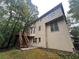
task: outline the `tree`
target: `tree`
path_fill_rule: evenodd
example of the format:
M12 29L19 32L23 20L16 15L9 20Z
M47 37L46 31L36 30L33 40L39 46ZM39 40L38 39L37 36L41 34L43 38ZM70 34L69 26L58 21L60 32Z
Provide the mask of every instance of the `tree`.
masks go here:
M71 35L72 35L77 38L79 38L79 27L73 27L72 32L71 30Z
M72 15L72 17L76 19L77 20L79 20L79 0L69 0L70 5L70 9L68 13Z
M30 5L28 4L28 0L1 0L1 2L0 3L2 3L6 5L5 8L3 8L3 9L6 13L3 13L1 14L1 17L3 17L5 20L3 21L3 19L1 18L2 19L2 21L0 21L0 22L3 22L3 24L0 24L0 27L2 31L0 31L1 34L1 33L5 40L4 40L4 42L2 43L2 46L7 47L9 46L11 41L15 40L13 39L17 33L21 31L25 31L25 29L28 29L25 26L28 25L30 22L37 18L37 14L33 14L32 12L34 12L34 11L36 12L35 10L37 10L37 9L32 10L30 9ZM5 18L7 14L8 16L7 18ZM4 7L4 5L2 7ZM2 11L0 11L1 13ZM12 45L13 43L11 43ZM2 16L5 16L5 17ZM31 2L31 1L30 1ZM38 12L37 12L38 13ZM5 22L4 22L5 21Z
M77 38L79 35L79 26L75 24L77 24L77 23L76 19L72 18L70 14L68 14L67 17L67 22L70 34L75 37Z

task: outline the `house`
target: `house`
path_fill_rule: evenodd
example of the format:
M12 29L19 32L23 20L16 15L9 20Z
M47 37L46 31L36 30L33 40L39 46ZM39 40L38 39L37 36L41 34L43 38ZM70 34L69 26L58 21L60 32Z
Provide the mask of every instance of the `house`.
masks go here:
M29 39L30 43L30 46L33 46L46 48L55 49L65 51L73 52L74 47L72 41L70 37L70 35L68 31L68 27L66 21L66 19L63 8L62 3L61 3L58 5L57 6L46 13L35 21L30 24L29 29L29 36L28 36L30 40Z

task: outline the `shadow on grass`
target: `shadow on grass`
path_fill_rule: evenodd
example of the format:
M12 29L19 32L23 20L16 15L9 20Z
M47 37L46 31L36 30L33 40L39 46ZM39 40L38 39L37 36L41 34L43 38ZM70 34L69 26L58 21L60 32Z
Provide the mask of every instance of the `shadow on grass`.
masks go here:
M65 54L72 54L74 53L70 52L59 50L46 48L38 48L49 52L60 53L61 52Z
M50 53L55 53L63 59L78 59L79 57L79 53L74 53L74 54L70 52L63 51L54 49L43 48L39 48L45 51L52 52Z
M0 53L3 52L12 51L10 50L18 49L14 47L12 48L0 48Z

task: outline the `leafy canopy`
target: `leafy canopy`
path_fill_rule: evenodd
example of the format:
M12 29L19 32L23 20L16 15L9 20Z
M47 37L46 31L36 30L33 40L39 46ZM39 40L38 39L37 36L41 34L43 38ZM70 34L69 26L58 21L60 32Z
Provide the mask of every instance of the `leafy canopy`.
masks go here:
M12 44L13 44L15 36L18 32L23 31L28 28L25 27L28 25L28 24L36 19L38 14L37 7L32 4L31 1L32 0L0 0L0 5L1 3L0 8L0 39L2 43L0 44L3 46L9 45L9 42L12 41L11 45Z
M69 0L70 5L70 9L68 13L72 15L73 18L76 18L76 20L79 20L79 0Z

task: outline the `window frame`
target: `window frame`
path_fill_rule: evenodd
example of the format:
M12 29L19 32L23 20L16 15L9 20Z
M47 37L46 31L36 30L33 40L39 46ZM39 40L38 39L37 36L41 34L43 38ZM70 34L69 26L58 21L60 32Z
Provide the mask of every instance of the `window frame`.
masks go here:
M57 20L56 22L54 22L50 24L50 28L51 32L54 32L59 31L59 28Z
M33 27L33 34L35 34L35 27Z
M32 35L32 31L33 27L30 27L31 31L30 32Z
M41 38L39 36L38 40L39 38L39 44L41 42Z
M41 26L39 26L38 30L41 31Z
M37 43L37 38L34 38L33 41L33 43Z

